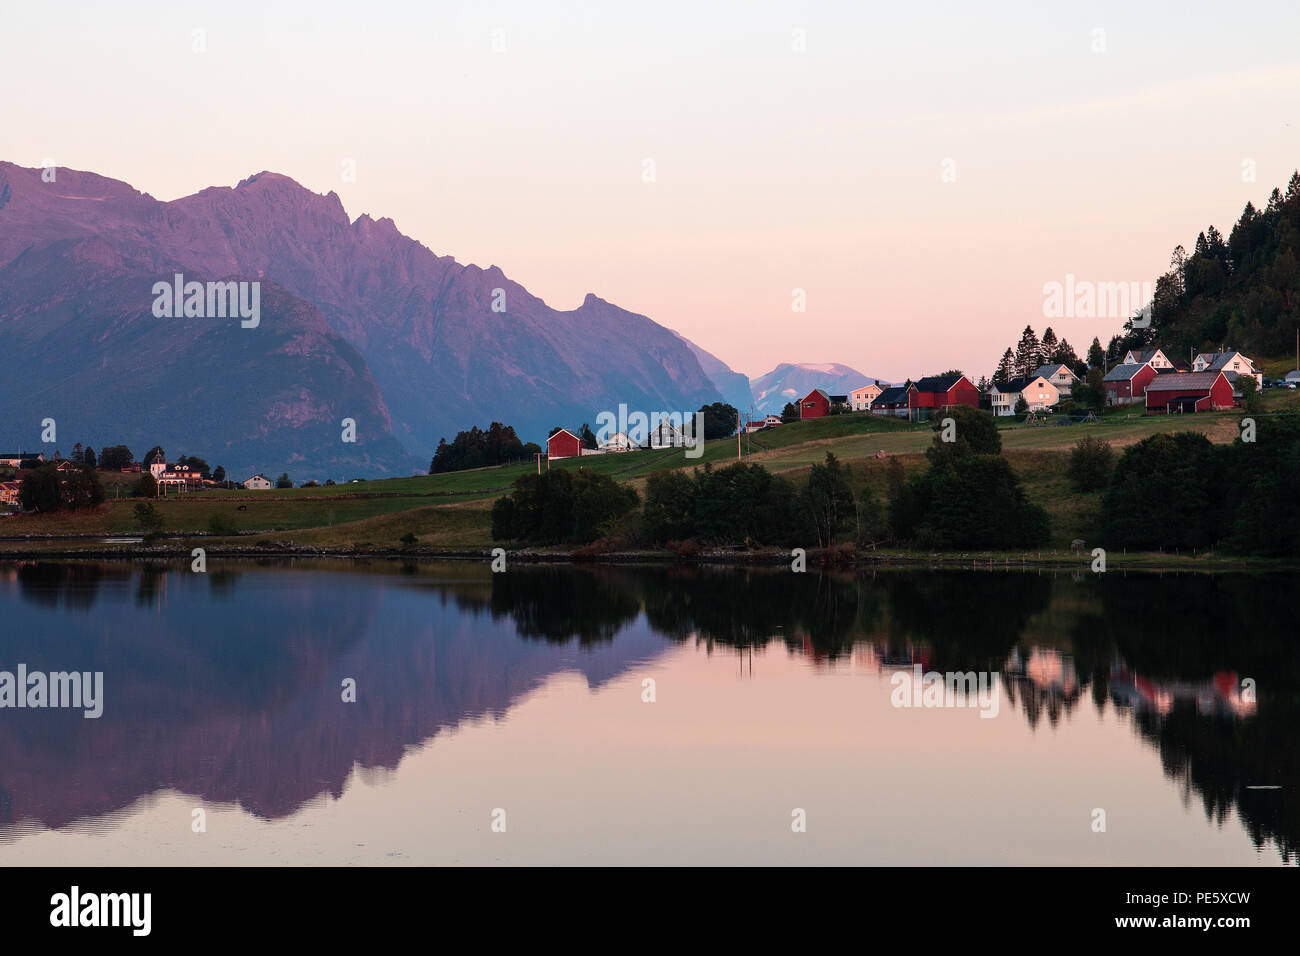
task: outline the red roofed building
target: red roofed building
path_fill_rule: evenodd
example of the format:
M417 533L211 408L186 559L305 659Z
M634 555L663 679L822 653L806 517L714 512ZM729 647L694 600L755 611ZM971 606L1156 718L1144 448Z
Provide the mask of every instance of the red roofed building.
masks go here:
M1141 401L1149 384L1159 376L1155 367L1148 363L1129 363L1117 365L1103 377L1107 406L1130 404ZM1180 377L1183 373L1173 372L1170 377Z
M1156 376L1146 387L1146 409L1148 413L1189 413L1232 408L1234 403L1233 386L1222 371L1207 371Z
M562 428L547 439L547 452L548 460L575 457L580 457L582 450L582 442L577 436Z
M953 374L925 377L912 384L908 389L910 418L921 421L929 412L924 410L940 409L959 405L965 405L975 408L979 407L979 389L962 374Z
M829 394L822 389L818 388L813 390L799 402L801 420L805 420L824 417L830 414L831 400Z

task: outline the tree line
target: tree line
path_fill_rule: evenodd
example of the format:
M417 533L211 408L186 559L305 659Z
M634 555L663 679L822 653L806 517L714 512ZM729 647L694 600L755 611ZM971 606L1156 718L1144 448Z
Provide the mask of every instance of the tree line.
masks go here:
M934 425L935 436L927 455L929 468L907 477L898 458L890 459L885 488L858 487L851 468L829 453L798 483L751 463L658 472L647 478L644 501L634 490L589 469L562 469L519 477L511 494L496 500L492 515L493 539L539 544L582 544L617 536L630 546L653 545L688 551L703 545L827 548L842 544L870 546L886 542L932 548L1036 546L1048 540L1047 513L1027 501L1019 480L1001 454L1001 440L991 414L960 406Z

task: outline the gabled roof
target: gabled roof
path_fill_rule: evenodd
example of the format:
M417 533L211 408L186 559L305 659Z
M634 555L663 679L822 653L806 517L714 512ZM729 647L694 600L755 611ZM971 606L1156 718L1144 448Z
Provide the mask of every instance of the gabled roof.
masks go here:
M833 403L843 404L848 402L848 395L830 395L829 400Z
M1141 363L1131 363L1118 365L1105 375L1104 380L1108 382L1115 381L1129 381L1143 368L1149 366L1145 362Z
M946 392L966 376L959 375L947 375L927 376L917 381L913 384L919 392L928 392L933 393Z
M258 478L262 478L264 480L269 481L271 480L261 473L257 473L244 480L241 484Z
M1017 393L1021 392L1031 384L1043 376L1037 374L1030 376L1024 376L1009 380L999 385L993 385L999 393Z
M1254 366L1247 357L1236 351L1229 351L1218 353L1206 353L1197 356L1197 361L1207 359L1207 370L1223 370L1230 364L1234 357L1238 357L1248 365Z
M883 390L876 398L872 404L887 404L903 402L907 401L908 389L904 386L892 386Z
M561 428L553 434L549 436L547 440L548 442L562 433L568 435L576 440L580 440L577 435L576 435L564 428Z
M1057 373L1060 369L1064 369L1073 378L1078 378L1065 363L1051 363L1040 366L1035 370L1034 375L1050 379L1051 376Z
M829 402L832 401L831 396L823 389L819 388L815 388L807 394L801 401L805 401L812 397L814 394L819 395Z
M1147 386L1147 392L1156 391L1164 392L1169 391L1177 392L1202 390L1210 388L1224 374L1219 371L1206 371L1159 376Z

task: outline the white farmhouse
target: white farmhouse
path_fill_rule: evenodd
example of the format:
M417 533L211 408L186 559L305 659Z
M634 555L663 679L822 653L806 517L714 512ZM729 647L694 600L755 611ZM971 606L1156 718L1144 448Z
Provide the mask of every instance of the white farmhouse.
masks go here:
M1014 414L1018 401L1023 397L1030 411L1037 411L1050 408L1058 403L1060 394L1056 386L1040 375L1020 377L1000 384L996 383L990 387L991 406L994 414L998 416L1009 416Z

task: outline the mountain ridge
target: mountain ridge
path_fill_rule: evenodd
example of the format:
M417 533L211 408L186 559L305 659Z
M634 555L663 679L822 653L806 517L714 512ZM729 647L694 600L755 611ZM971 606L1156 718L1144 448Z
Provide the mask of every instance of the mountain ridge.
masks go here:
M350 220L337 193L316 194L285 175L264 170L230 186L213 186L165 203L118 180L60 167L48 184L39 171L0 162L0 295L0 347L20 339L15 319L40 312L50 322L46 298L74 295L92 253L109 263L118 249L126 257L109 268L145 280L169 279L174 268L193 278L229 277L275 283L285 294L318 310L331 331L360 355L380 397L363 404L387 409L389 427L377 413L371 434L381 441L392 435L401 452L386 453L382 471L399 471L428 458L440 437L496 419L514 425L522 436L541 440L553 424L573 427L625 402L632 409L689 411L722 397L689 347L668 328L589 293L575 310L555 310L495 266L464 265L401 233L392 219L364 213ZM334 373L348 364L331 339L309 388L329 390ZM111 345L90 334L77 349L84 364L115 359ZM46 279L11 269L19 258L45 250ZM63 380L72 407L90 402L73 378ZM271 383L284 378L269 356L262 372ZM31 429L15 434L0 423L0 441L22 441ZM65 242L91 238L70 260ZM202 454L206 439L199 433L185 449ZM79 438L118 441L112 435L77 434ZM318 446L321 466L330 464L326 446ZM160 374L184 375L185 369L163 367ZM275 470L280 466L268 461L258 470ZM331 403L313 392L322 408ZM259 428L256 415L244 425ZM152 415L152 427L167 425Z

